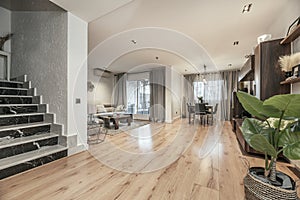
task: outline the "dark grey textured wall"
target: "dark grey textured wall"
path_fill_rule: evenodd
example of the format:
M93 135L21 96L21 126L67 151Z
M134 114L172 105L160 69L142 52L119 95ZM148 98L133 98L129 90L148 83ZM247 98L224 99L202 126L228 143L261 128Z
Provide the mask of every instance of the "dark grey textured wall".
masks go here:
M14 38L11 43L12 55L12 77L19 76L24 74L28 74L28 79L32 81L32 87L36 87L38 95L43 95L43 102L49 104L50 112L56 113L57 122L65 125L65 130L67 123L67 25L67 13L51 11L47 12L27 12L13 11L11 18L11 29L14 34Z

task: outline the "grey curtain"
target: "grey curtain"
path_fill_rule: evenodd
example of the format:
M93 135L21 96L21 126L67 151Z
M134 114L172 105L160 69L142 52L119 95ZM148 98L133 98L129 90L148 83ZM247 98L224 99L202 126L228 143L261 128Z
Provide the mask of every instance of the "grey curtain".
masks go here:
M127 90L126 88L127 74L123 73L122 74L118 74L114 76L115 80L114 81L115 85L114 90L114 94L113 98L114 100L113 102L115 106L121 105L125 105L123 106L127 107Z
M220 73L223 80L222 96L221 107L223 110L223 116L225 120L231 120L232 118L233 113L232 112L232 92L237 89L238 85L238 72L236 71L224 71Z
M156 122L164 122L165 120L165 79L166 73L165 68L161 68L159 69L155 69L150 72L150 120Z
M195 80L197 75L195 74L191 74L189 75L184 75L184 79L183 84L184 84L183 89L183 93L182 108L182 117L186 117L188 115L187 104L187 103L194 104L194 90L193 83Z

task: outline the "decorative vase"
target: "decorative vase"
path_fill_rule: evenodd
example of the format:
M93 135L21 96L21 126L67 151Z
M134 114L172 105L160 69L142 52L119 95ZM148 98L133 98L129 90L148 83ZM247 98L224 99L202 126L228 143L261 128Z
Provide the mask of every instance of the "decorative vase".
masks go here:
M285 72L285 77L287 78L293 76L293 72L291 71L287 71L289 72Z

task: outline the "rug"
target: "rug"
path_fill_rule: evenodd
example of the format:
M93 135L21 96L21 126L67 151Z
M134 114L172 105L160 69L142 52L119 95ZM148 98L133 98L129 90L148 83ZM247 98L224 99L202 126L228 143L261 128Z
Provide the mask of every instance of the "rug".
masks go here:
M115 130L113 125L112 124L111 128L107 129L108 131L107 135L114 135L124 132L140 127L146 125L147 125L151 122L146 121L136 120L134 120L129 127L127 123L119 123L119 129Z

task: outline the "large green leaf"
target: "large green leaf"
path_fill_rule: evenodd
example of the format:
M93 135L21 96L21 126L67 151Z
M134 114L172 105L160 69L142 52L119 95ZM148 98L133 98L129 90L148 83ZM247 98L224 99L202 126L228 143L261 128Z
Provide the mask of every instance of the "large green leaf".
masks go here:
M300 142L296 142L298 143L295 143L286 147L285 149L284 147L283 154L288 158L294 160L299 160L300 158Z
M245 140L251 146L250 141L252 137L253 136L259 134L265 137L268 142L271 143L271 135L274 131L275 133L275 129L270 128L263 122L259 120L252 118L246 118L243 123L241 129L242 132Z
M255 97L244 92L239 91L237 94L237 96L244 109L252 115L260 119L265 120L270 117L280 117L280 113L278 109L277 109L272 106L268 105L264 106L263 102L261 101Z
M272 106L281 111L281 112L285 112L284 115L285 118L293 117L296 118L300 118L300 94L286 94L284 95L277 95L270 98L266 100L265 101L263 104L265 106ZM277 116L270 116L273 117L279 117Z
M279 147L282 147L283 149L283 153L287 158L297 160L295 159L300 159L300 132L293 132L289 129L286 129L280 133L279 142Z
M250 140L250 146L256 150L260 152L266 153L267 154L273 157L277 157L277 153L275 149L267 140L263 135L258 134L253 136L252 136Z

